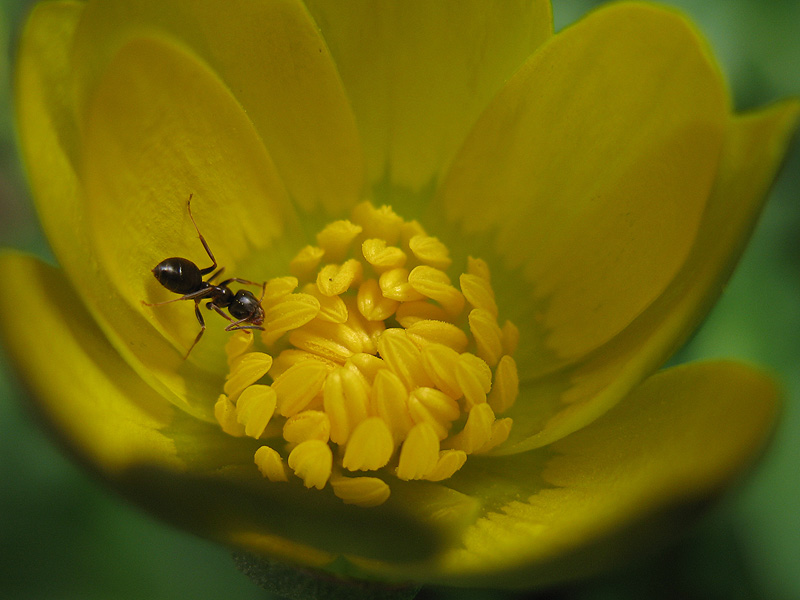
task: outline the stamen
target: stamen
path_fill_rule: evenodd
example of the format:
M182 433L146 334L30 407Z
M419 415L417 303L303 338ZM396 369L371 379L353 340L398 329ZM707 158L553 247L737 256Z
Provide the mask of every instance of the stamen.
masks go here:
M372 507L381 505L388 500L390 493L390 488L383 480L373 477L337 477L330 480L332 486L335 494L338 497L346 504L351 504L363 507Z
M318 319L334 323L343 323L347 321L348 317L348 310L346 305L340 296L326 296L321 293L316 285L310 283L303 287L303 292L312 296L319 302L319 312L315 315ZM306 323L301 323L296 326L301 326Z
M489 280L481 275L467 273L460 276L460 287L466 299L474 308L486 310L496 319L498 315L498 310L492 288Z
M326 226L322 231L317 234L317 245L323 249L328 260L335 261L341 260L346 254L352 242L361 232L363 228L347 220L336 221Z
M484 403L473 406L470 410L467 421L462 431L448 440L448 447L470 454L481 448L487 444L491 438L492 434L492 426L495 420L495 416L490 406Z
M438 269L448 269L452 263L447 247L436 238L422 234L419 234L412 237L408 242L409 248L417 259L422 263Z
M392 316L400 303L399 301L384 297L382 293L378 282L373 278L363 282L359 288L357 298L358 309L362 316L368 320L373 321L382 321Z
M459 353L464 352L469 344L469 340L465 332L453 324L448 322L439 320L424 319L416 321L405 329L409 338L422 350L432 344L441 344L450 348Z
M232 402L228 396L221 394L214 406L214 415L222 430L227 434L236 437L243 437L245 434L245 428L242 424L238 422L237 415L237 406Z
M377 373L373 383L371 400L373 408L379 417L389 424L393 438L398 445L405 438L414 424L408 405L408 392L399 377L392 370L384 369Z
M396 470L397 477L403 480L423 479L426 475L434 470L438 463L439 457L439 439L433 427L428 423L419 423L412 428L401 449L398 466Z
M277 396L279 414L285 417L291 417L306 408L311 401L322 389L329 371L325 364L315 360L305 360L294 365L285 371L273 381L272 388Z
M343 467L351 471L364 470L376 470L386 465L389 461L394 450L394 444L391 432L385 421L378 417L370 417L359 423L348 440L343 460Z
M242 355L233 360L231 365L229 374L223 389L224 393L231 397L236 397L243 390L262 378L269 370L272 365L272 357L267 354L260 352L251 352Z
M443 271L424 265L420 265L412 270L408 276L408 282L415 291L439 303L450 316L457 316L464 307L465 300L463 294L457 289L451 285L450 279Z
M411 340L404 329L388 329L381 337L378 343L378 350L380 354L392 370L398 375L409 390L419 387L429 387L434 384L425 371L419 349Z
M290 453L288 459L289 466L303 481L306 488L314 487L320 490L324 488L331 475L333 458L331 450L326 442L314 439L299 443Z
M336 264L331 264L327 265L320 270L317 279L317 286L322 294L328 296L333 296L342 294L348 290L351 286L356 285L360 282L362 271L362 264L354 259L351 259L340 265Z
M352 431L368 416L369 404L368 391L358 374L348 368L337 368L328 375L325 381L323 389L323 406L330 419L331 429L331 439L334 443L342 445L347 442Z
M497 414L501 414L507 411L515 403L519 390L519 381L516 362L510 355L504 355L499 362L495 374L495 380L488 398L488 403Z
M310 278L316 271L325 253L324 249L314 246L306 246L290 261L289 266L290 273L299 279L306 280Z
M307 410L296 414L288 419L283 428L283 436L286 441L290 443L298 444L308 440L320 440L324 442L329 441L331 425L329 417L325 412L316 410Z
M254 456L255 463L263 476L274 482L288 482L288 476L280 454L269 446L262 446L256 452Z
M239 395L236 405L238 422L245 426L245 435L258 439L263 435L276 409L277 399L274 389L265 385L254 384L249 386Z
M405 265L407 258L406 254L398 247L388 246L386 240L377 238L365 240L362 245L362 253L366 261L372 266L376 273L381 274L389 270L401 268Z
M409 414L415 423L427 423L431 425L440 440L445 439L452 424L460 415L460 409L458 403L442 391L429 387L417 387L410 393L408 401Z
M303 248L288 266L292 275L267 281L262 299L265 326L260 338L271 354L253 350L254 336L250 331L237 332L225 346L230 371L213 412L223 432L268 441L254 455L255 466L269 482L301 482L307 488L323 489L330 483L334 494L347 504L366 507L379 506L390 497L392 482L418 480L446 482L474 455L489 452L507 439L513 423L510 418L495 418L513 407L519 392L519 375L512 355L519 342L519 330L509 321L498 321L500 312L491 283L490 267L484 260L468 257L465 271L452 279L446 271L454 266L447 246L414 221L405 221L388 207L376 208L366 201L354 208L349 220L334 221L316 235L316 245ZM346 476L361 471L374 472L376 476Z
M481 358L491 367L496 366L503 352L502 343L502 332L497 324L496 319L488 310L477 308L469 313L468 319L471 332L475 340L477 349L476 353Z
M409 271L404 268L396 268L382 273L379 278L379 285L384 297L401 302L406 302L422 300L426 297L421 293L415 290L409 282Z

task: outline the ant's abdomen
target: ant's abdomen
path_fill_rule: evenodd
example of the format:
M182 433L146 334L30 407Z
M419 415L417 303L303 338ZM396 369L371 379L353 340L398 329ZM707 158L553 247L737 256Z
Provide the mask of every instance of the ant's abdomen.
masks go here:
M198 267L192 262L187 259L179 257L171 257L160 262L152 271L155 277L159 282L163 286L170 291L179 294L186 294L194 291L198 289L202 282L202 275Z

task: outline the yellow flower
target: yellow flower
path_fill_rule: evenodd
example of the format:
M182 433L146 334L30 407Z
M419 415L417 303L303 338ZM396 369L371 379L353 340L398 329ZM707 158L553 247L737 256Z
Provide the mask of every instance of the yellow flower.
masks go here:
M18 128L40 217L61 268L10 252L0 259L3 274L26 298L3 294L0 325L7 348L46 420L78 457L128 496L163 518L218 541L266 556L356 577L512 587L551 582L590 571L671 528L736 475L761 448L776 416L777 392L769 377L751 367L727 361L680 366L653 374L708 312L741 252L796 122L800 105L790 100L747 115L733 115L723 79L704 42L680 14L637 3L614 4L553 36L549 2L336 3L332 1L64 0L38 5L23 35L17 75ZM169 256L225 267L233 290L250 289L265 313L238 324L264 328L224 332L229 323L206 311L207 331L194 347L199 328L191 299L153 306L180 297L162 288L149 271ZM190 213L216 259L203 251Z

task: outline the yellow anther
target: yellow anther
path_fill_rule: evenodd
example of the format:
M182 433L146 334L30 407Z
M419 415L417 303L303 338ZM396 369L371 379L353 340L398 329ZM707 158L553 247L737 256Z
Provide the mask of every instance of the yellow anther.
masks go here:
M316 236L318 246L324 250L327 260L332 261L341 261L347 253L353 240L362 232L362 227L347 220L341 220L330 223L321 231Z
M246 435L258 439L263 435L274 413L277 402L275 391L269 386L261 384L256 384L248 387L240 393L236 405L238 422L244 426Z
M362 352L373 353L377 353L377 342L386 328L385 321L371 321L364 318L358 309L357 302L357 298L351 297L346 298L346 302L349 312L349 316L346 324L355 334L360 337L362 346Z
M344 366L362 375L365 381L371 386L378 372L386 367L385 362L380 358L372 354L362 353L358 353L351 356L346 362Z
M440 344L430 344L422 349L422 356L424 368L434 383L436 387L443 391L451 397L458 399L463 395L456 374L461 355L451 348Z
M272 358L267 354L260 352L251 352L241 355L231 362L230 371L226 379L223 390L233 401L243 390L266 375L272 365Z
M442 308L426 300L421 300L417 301L405 302L398 307L395 317L402 327L409 328L415 323L420 320L426 320L449 321L450 317Z
M283 429L283 436L286 441L293 444L297 444L309 440L320 440L324 442L329 441L331 425L328 415L324 412L315 410L305 410L294 415L285 422Z
M272 385L277 395L278 411L283 417L290 417L305 409L317 394L321 391L329 370L324 363L314 360L306 360L297 363L289 368L276 378Z
M395 328L386 330L378 341L378 350L380 355L389 366L400 378L409 390L419 387L433 387L433 381L425 370L420 351L403 329Z
M369 411L369 395L360 375L347 368L337 368L328 375L323 387L323 403L324 409L330 420L330 437L333 442L339 444L345 444L358 424L367 418Z
M403 383L397 375L388 369L383 369L375 376L372 388L371 399L372 411L385 421L389 425L393 438L397 444L403 441L414 424L408 409L408 393Z
M416 301L425 299L425 296L414 289L408 281L409 271L404 268L397 268L382 273L379 278L379 286L384 297L402 302Z
M506 441L510 433L513 423L511 418L497 419L492 426L492 433L489 441L482 447L476 450L473 454L484 454Z
M357 296L357 303L358 309L364 318L370 321L382 321L392 316L399 305L399 301L384 297L377 280L373 279L368 279L360 285Z
M389 462L395 448L392 435L386 423L380 417L370 417L359 423L348 439L343 461L343 467L351 471L362 470L376 470L381 468Z
M369 337L365 341L363 333L352 329L347 323L340 324L316 320L294 331L288 336L291 344L298 348L335 362L342 365L350 356L368 349Z
M361 226L365 237L370 238L380 238L386 241L389 245L393 245L397 243L400 237L400 228L403 223L403 219L392 210L391 207L384 205L377 208L373 206L370 202L362 202L355 207L351 215L351 220Z
M270 304L274 303L293 292L298 287L299 283L297 278L292 276L274 278L268 281L264 289L264 295L262 300L263 304Z
M320 320L336 323L345 323L348 317L348 308L340 296L326 296L321 293L315 284L309 283L303 287L303 292L316 298L319 303L320 308L316 318Z
M286 332L302 326L316 317L320 309L320 303L316 298L308 294L289 294L273 305L265 309L263 340L266 344L271 344Z
M425 422L430 424L436 433L439 440L444 440L447 436L452 422L459 418L461 412L457 401L438 389L427 387L419 387L410 392L408 400L408 411L413 421L417 424Z
M433 427L427 423L419 423L411 429L401 449L396 474L398 478L406 481L424 478L435 469L438 463L440 446L438 437Z
M361 282L363 268L361 263L354 259L349 259L340 265L338 264L329 264L322 268L318 273L316 281L317 286L322 294L328 296L332 296L342 294L352 287L357 285Z
M433 343L441 344L451 348L457 352L460 353L465 351L469 343L467 335L459 328L453 324L448 322L433 320L419 320L406 328L407 335L422 349L426 346Z
M313 278L314 274L318 268L325 253L321 248L310 245L303 248L289 263L289 270L291 274L300 279L305 281Z
M431 481L441 481L449 478L464 465L467 459L467 454L463 451L449 449L440 452L438 461L433 470L426 474L425 479Z
M485 361L474 355L469 353L464 353L460 355L456 370L456 379L461 390L465 397L467 406L469 408L476 404L482 403L486 401L486 395L491 388L492 371Z
M471 454L485 446L490 440L492 436L492 427L495 421L495 415L491 408L487 403L477 404L470 409L469 415L462 431L447 440L446 447L462 451L467 454Z
M462 293L452 285L447 274L440 270L426 265L421 265L414 268L408 275L408 282L416 292L439 303L450 316L457 316L464 309L465 299Z
M476 343L476 353L481 358L491 367L495 367L503 354L502 339L502 332L497 324L496 319L490 312L484 309L476 308L469 312L468 320L471 333Z
M256 452L254 456L254 460L260 472L264 477L273 482L284 482L288 481L287 473L282 459L279 453L269 446L262 446Z
M409 247L410 241L412 238L418 235L427 235L426 231L418 221L413 220L411 221L405 221L400 228L400 232L402 243L405 247Z
M363 507L371 507L378 506L387 501L390 495L390 488L383 480L373 477L340 477L331 478L330 482L336 496L340 498L345 504L350 504Z
M513 421L494 416L510 409L519 394L519 375L512 354L519 342L519 331L510 321L499 327L497 303L487 262L469 256L466 269L454 286L445 270L453 267L448 248L415 221L404 221L387 206L376 208L366 201L353 208L350 220L333 221L316 236L317 246L307 246L290 262L292 276L270 279L260 297L265 314L262 341L277 354L274 361L266 354L252 351L252 332L236 332L225 347L231 373L213 410L222 430L232 435L274 440L283 436L279 450L263 445L253 456L258 469L269 481L287 481L293 472L309 488L323 489L329 481L336 496L346 503L369 508L386 502L390 495L389 479L444 481L463 467L469 455L489 452L508 438ZM345 477L344 472L383 471L377 477Z
M486 310L496 319L498 315L498 309L492 287L490 281L478 275L466 273L461 275L459 280L461 290L467 300L473 308L478 309Z
M490 270L488 265L485 260L469 256L467 260L467 274L474 275L486 280L487 282L491 280Z
M519 330L515 324L510 321L506 321L502 329L503 337L503 349L505 354L512 355L516 350L519 342L520 334Z
M421 263L440 269L446 269L450 267L453 261L450 259L448 248L438 238L426 235L415 235L408 241L409 248L414 255Z
M519 392L519 380L516 362L511 356L505 355L500 360L495 371L493 385L488 397L488 402L496 414L501 414L511 408L516 400Z
M234 360L251 350L254 341L254 337L251 330L240 330L235 332L230 337L225 347L225 351L227 358L228 366L230 367Z
M227 434L236 437L244 437L246 428L237 421L237 411L236 406L225 394L221 394L214 406L214 415L221 429Z
M303 481L305 487L323 489L331 475L333 458L331 449L326 442L319 440L307 440L297 445L290 453L288 459L289 466Z
M384 239L373 238L365 240L362 244L362 254L364 258L373 268L375 272L379 274L391 269L400 268L404 266L407 260L407 255L399 248L395 246L388 246Z
M272 367L269 372L270 377L274 380L278 378L281 374L294 365L305 360L315 360L324 364L330 370L338 366L335 362L323 358L315 354L300 350L290 348L280 353L274 361Z

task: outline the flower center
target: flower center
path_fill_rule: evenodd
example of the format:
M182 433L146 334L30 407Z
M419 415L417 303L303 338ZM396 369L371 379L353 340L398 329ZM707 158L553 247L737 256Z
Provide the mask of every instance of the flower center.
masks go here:
M446 272L452 264L447 247L415 221L405 221L386 206L376 208L366 201L355 208L350 219L330 223L317 236L317 245L304 247L290 263L291 276L269 280L262 301L265 314L262 340L269 353L252 351L254 341L251 331L237 331L226 347L230 369L223 393L215 405L215 415L224 432L236 436L249 436L264 442L253 457L260 472L272 482L285 482L297 476L307 488L324 489L329 482L335 495L351 505L376 506L388 500L392 480L445 481L464 465L469 455L484 453L507 440L512 424L511 418L495 418L510 408L518 394L517 367L512 356L520 333L509 320L501 328L487 262L470 258L455 287Z

